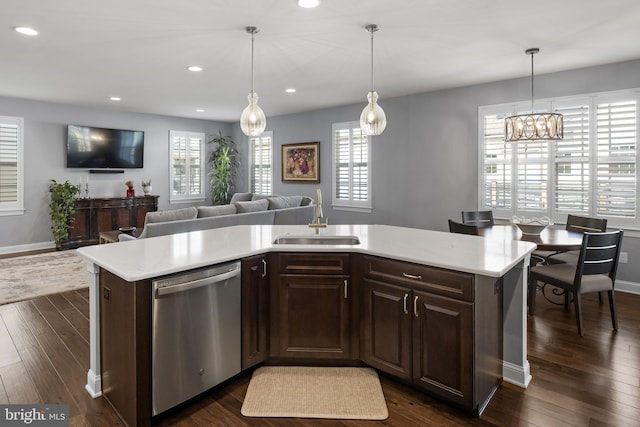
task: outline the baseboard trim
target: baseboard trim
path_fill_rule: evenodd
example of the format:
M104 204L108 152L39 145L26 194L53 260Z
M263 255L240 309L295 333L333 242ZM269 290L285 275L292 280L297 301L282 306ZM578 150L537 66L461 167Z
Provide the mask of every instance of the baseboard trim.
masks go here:
M519 366L509 362L503 361L503 381L513 384L522 388L527 388L532 378L530 371L530 365L528 361L529 360L525 360L525 366Z
M0 247L0 254L10 254L24 252L34 251L48 249L55 249L56 247L55 242L51 241L49 242L44 242L29 244L12 246Z
M640 295L640 283L633 282L620 280L616 280L615 285L616 292L617 291L639 295Z
M94 374L92 370L89 370L87 374L87 383L85 388L91 396L92 398L96 398L102 396L101 380L101 376Z

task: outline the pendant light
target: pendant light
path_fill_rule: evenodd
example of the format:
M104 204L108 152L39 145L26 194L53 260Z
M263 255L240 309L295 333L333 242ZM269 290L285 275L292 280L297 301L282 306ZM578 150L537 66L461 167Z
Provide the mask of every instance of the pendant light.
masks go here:
M563 115L555 113L534 113L534 79L533 56L539 52L539 48L532 48L525 51L526 55L531 55L531 114L513 115L505 119L505 141L509 142L530 141L563 140Z
M368 104L363 110L360 117L360 127L365 135L380 135L385 129L387 123L385 114L381 107L377 104L378 94L374 90L373 55L373 44L374 32L378 31L379 27L374 24L370 24L364 27L371 35L371 91L367 94Z
M266 118L264 112L258 105L258 96L254 89L254 36L260 31L255 27L249 26L251 27L246 27L246 32L251 34L252 47L251 48L251 91L248 97L249 104L243 111L240 120L240 125L244 134L248 136L258 136L262 134L266 127Z

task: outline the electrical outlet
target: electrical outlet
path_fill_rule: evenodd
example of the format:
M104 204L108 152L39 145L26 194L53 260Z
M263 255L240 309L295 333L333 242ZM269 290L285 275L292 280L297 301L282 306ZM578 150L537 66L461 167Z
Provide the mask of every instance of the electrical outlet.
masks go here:
M622 263L628 263L628 253L626 252L622 252L620 253L619 262Z

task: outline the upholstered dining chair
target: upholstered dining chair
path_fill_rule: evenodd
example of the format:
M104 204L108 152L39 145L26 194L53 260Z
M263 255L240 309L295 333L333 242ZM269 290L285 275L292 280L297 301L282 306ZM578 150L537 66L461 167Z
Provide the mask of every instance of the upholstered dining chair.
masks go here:
M529 313L533 314L535 310L535 301L537 290L537 283L540 282L560 288L573 297L577 325L579 334L583 337L583 328L580 296L585 293L608 291L608 296L613 328L614 330L618 329L615 305L615 296L614 289L623 231L619 230L614 232L585 233L579 254L577 264L567 263L563 264L541 265L531 267L529 273Z
M476 225L479 227L489 227L494 225L493 211L462 211L462 220L463 224L467 224Z
M449 226L449 231L452 233L466 234L473 235L478 235L478 226L473 224L467 224L459 223L450 219L448 220Z

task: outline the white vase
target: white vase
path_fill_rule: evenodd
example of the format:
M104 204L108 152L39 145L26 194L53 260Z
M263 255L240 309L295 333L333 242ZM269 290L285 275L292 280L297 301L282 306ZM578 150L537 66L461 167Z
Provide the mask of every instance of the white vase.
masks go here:
M149 195L150 194L152 190L152 186L150 185L146 186L143 186L142 188L145 195Z

